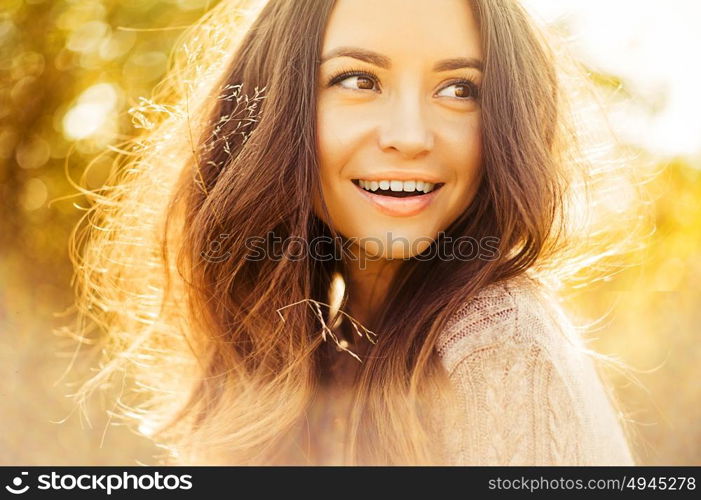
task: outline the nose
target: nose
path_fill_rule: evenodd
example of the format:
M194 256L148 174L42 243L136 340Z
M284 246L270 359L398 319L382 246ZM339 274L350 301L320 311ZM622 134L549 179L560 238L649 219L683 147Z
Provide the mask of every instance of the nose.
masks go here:
M405 91L398 91L387 102L386 117L379 132L378 142L380 147L383 151L395 150L407 159L411 159L429 151L433 148L433 133L426 119L426 111L419 92Z

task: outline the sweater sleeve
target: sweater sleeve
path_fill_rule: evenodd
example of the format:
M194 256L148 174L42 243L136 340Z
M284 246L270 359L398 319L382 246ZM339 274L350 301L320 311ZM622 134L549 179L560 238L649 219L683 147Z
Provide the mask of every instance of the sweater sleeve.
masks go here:
M448 431L449 463L457 465L630 465L634 463L621 426L608 394L590 358L554 310L549 310L534 292L512 284L489 289L461 310L444 337L439 350L457 395L459 425Z

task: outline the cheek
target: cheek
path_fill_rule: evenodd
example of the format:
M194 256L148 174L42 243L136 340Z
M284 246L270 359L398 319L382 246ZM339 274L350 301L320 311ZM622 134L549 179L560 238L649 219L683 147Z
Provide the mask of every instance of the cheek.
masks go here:
M350 181L352 169L362 168L362 156L368 136L367 132L372 129L372 118L367 111L349 109L340 105L332 96L322 96L319 100L317 115L317 128L316 135L319 159L320 179L322 191L332 217L340 223L350 217L348 205L348 190L352 188Z
M320 102L317 114L316 139L318 154L319 172L322 192L328 203L329 192L328 183L333 177L332 173L336 170L336 163L341 164L338 160L341 143L331 129L332 125L333 119L325 110L326 108ZM317 196L314 201L315 208L318 216L320 201Z
M318 115L318 120L317 139L320 168L320 173L322 184L328 184L336 181L342 174L343 166L348 163L352 155L352 141L345 129L348 124L343 119L330 112L325 112L322 108Z
M470 164L478 163L481 159L482 147L482 134L481 121L479 113L475 113L468 117L459 129L454 128L448 140L454 151L454 158L461 158L463 162Z
M334 150L338 149L338 145L334 143L334 134L331 133L330 128L330 120L326 113L321 108L317 114L317 129L316 136L320 166L322 176L324 175L329 163L329 160L334 157Z
M455 188L446 214L448 223L465 211L473 199L481 180L483 157L483 148L480 121L475 116L463 129L466 133L453 135L448 142L452 176L455 182Z
M321 191L332 219L337 227L344 220L343 207L342 181L344 178L344 167L352 160L353 150L353 141L347 132L348 126L348 120L334 111L333 107L322 100L319 105L317 115L317 127L316 138L317 142L320 184ZM316 215L330 225L333 223L325 218L321 209L321 201L317 193L314 200L314 208Z
M368 130L372 129L373 117L367 112L353 111L338 105L332 98L321 100L317 115L317 136L320 158L326 166L334 165L341 166L353 163L353 158L362 148L364 140L367 136Z
M461 168L459 168L459 181L462 186L469 191L474 187L475 178L481 169L482 161L482 141L480 129L475 129L468 134L467 138L462 141L459 146L459 150L454 158L461 158Z

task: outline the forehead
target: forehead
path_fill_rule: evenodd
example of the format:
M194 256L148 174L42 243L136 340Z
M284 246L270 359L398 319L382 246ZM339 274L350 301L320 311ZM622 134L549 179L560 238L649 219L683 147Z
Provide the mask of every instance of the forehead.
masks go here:
M385 54L393 59L405 57L415 60L425 58L431 60L448 56L481 57L479 29L469 4L469 0L337 0L326 28L323 46L323 53L339 46L354 46L373 50Z

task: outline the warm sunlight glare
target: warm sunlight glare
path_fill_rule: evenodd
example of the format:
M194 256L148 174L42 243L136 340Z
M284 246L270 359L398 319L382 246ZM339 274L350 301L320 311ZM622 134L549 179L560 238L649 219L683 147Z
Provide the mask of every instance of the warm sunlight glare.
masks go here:
M613 124L622 137L661 155L695 155L701 153L701 101L698 97L698 83L701 79L701 65L695 62L695 52L701 45L701 31L697 28L701 17L701 3L684 0L671 0L663 2L624 0L570 0L566 2L555 0L525 0L524 4L538 17L547 23L556 22L567 27L577 52L592 69L622 78L624 89L632 95L634 102L623 105L612 113Z

